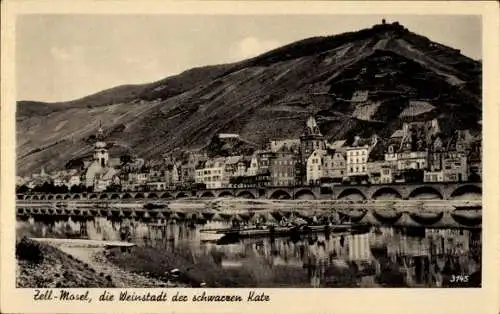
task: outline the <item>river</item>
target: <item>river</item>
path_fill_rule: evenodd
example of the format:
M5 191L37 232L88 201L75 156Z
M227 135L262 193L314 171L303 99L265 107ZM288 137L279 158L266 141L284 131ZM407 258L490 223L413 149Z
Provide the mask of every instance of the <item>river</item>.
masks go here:
M181 248L191 254L194 260L208 260L230 274L241 268L251 273L252 284L273 287L476 287L480 287L481 265L481 230L373 227L368 232L357 234L317 233L292 237L234 239L201 233L200 229L229 227L230 223L225 220L189 222L157 221L148 223L126 219L112 221L104 217L92 218L79 218L53 220L19 219L17 225L19 234L35 237L72 237L96 240L120 240L120 225L130 225L132 230L129 240L137 244L139 248L154 248L158 254L167 254Z

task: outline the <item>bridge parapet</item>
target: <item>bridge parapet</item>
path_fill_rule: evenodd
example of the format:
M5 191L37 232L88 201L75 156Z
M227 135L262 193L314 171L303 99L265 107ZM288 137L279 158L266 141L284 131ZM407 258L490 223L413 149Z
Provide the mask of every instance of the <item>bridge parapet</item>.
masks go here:
M367 185L337 185L327 188L330 192L322 194L322 188L309 186L295 187L230 188L212 189L193 191L163 191L133 192L125 191L121 192L87 193L45 194L16 194L17 200L45 201L80 200L118 200L147 199L175 199L187 197L222 197L226 196L250 198L285 199L312 198L317 199L323 198L340 199L348 198L374 200L388 195L393 198L406 200L420 198L426 195L434 198L447 200L458 197L465 193L475 193L479 195L482 193L482 184L478 182L455 182L453 183L412 183Z

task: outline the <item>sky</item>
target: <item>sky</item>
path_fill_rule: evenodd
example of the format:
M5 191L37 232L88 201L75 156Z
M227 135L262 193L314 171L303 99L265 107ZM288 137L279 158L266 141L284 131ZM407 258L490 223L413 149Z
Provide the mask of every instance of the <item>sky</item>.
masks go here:
M17 99L54 102L72 100L119 85L152 82L197 66L227 63L242 60L295 41L309 37L330 35L367 28L380 23L383 17L389 22L398 21L411 31L427 37L432 40L461 50L463 54L475 59L482 57L481 16L453 15L417 15L397 16L353 15L41 15L19 15L16 25L16 63Z

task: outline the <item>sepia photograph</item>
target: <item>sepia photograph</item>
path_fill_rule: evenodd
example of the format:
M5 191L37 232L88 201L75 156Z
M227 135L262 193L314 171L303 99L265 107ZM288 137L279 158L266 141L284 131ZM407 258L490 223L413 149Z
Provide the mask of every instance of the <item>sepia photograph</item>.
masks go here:
M14 313L89 312L200 313L379 313L434 313L457 314L498 312L498 251L499 159L498 86L500 22L492 6L484 2L464 3L314 2L238 1L234 2L42 1L38 3L23 0L2 5L1 190L2 209L0 281L0 312Z
M480 16L272 15L221 16L141 15L39 15L20 16L16 22L16 286L24 288L135 287L281 287L309 288L388 287L429 288L481 287L482 159L482 33Z

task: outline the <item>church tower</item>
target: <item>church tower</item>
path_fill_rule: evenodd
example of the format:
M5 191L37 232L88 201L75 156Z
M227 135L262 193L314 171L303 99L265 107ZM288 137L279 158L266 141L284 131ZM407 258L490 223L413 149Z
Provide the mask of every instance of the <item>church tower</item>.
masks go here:
M312 153L316 150L326 150L326 144L323 136L320 131L314 116L311 115L308 119L305 126L303 133L300 137L300 160L302 167L302 171L303 183L306 173L306 168L307 160Z
M104 134L101 122L99 122L99 128L97 133L95 146L94 151L94 159L102 168L107 167L108 164L109 156L106 143L104 141Z

